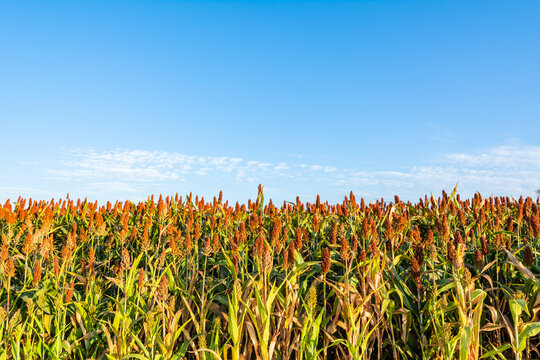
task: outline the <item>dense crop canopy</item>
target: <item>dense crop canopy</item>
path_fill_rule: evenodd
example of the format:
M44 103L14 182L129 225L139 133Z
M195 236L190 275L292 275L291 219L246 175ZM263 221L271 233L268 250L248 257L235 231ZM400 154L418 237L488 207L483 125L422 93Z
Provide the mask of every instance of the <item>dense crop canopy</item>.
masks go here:
M419 359L540 358L540 270L538 258L540 237L539 200L480 197L464 200L455 194L420 199L416 204L399 201L357 202L352 192L341 204L288 202L279 207L265 202L261 186L256 201L231 207L220 195L211 202L191 196L150 199L141 203L119 202L102 206L82 200L39 201L20 199L0 205L0 359L182 359Z

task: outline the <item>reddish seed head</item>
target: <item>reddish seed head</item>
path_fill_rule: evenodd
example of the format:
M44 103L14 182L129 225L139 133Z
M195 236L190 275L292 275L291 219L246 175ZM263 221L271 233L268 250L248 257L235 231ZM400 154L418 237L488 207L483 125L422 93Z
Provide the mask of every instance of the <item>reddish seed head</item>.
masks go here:
M523 217L523 209L524 211L523 203L521 202L517 204L517 206L516 219L519 224L522 219Z
M426 244L429 245L430 245L434 243L433 231L430 228L427 234L426 240Z
M349 260L351 253L349 247L348 242L346 238L342 238L341 243L340 254L340 258L346 262Z
M55 275L58 275L60 273L60 269L58 257L56 256L54 257L53 266L53 271Z
M480 269L481 268L483 268L484 264L482 256L482 254L478 248L475 252L474 262L475 266L476 267Z
M533 265L534 261L534 255L529 245L526 245L524 249L524 262L527 267L531 267Z
M0 262L4 262L9 256L9 253L7 244L7 240L5 239L5 235L2 235L3 240L4 239L0 256Z
M482 253L483 255L487 255L489 252L489 250L486 238L484 237L486 236L482 236L480 240L481 241L481 245Z
M417 242L419 243L414 244L413 249L414 247L414 257L419 265L421 266L424 262L424 248L422 243L421 242Z
M263 251L263 242L262 234L260 234L256 239L254 243L253 251L253 255L256 256L261 256Z
M285 250L283 253L283 267L286 269L290 268L289 267L289 252Z
M240 225L239 238L239 244L244 244L247 240L246 226L244 222L243 221Z
M67 289L65 297L65 302L68 303L72 301L74 288L74 281L70 282L69 288Z
M303 236L302 238L304 243L309 243L310 239L310 235L308 230L307 228L303 228Z
M235 252L232 257L232 261L235 268L236 273L238 273L239 269L239 261L238 256Z
M162 275L159 286L157 292L157 296L158 300L165 301L167 301L169 288L168 287L168 279L166 275Z
M337 243L337 239L338 225L339 224L335 223L333 225L331 236L331 242L332 244L336 244Z
M131 262L129 253L127 249L123 249L122 254L122 268L127 271L128 271L131 265Z
M139 272L138 283L138 287L141 288L144 286L144 270L141 268Z
M512 216L509 216L507 219L507 231L512 232L513 232L514 228L513 230L513 221Z
M262 257L263 272L267 274L272 270L273 262L273 258L269 248L265 243L264 245Z
M413 277L415 279L420 277L421 273L420 266L418 262L414 256L411 260L411 273Z
M367 255L365 250L363 249L361 249L359 253L359 258L361 262L365 262L367 258Z
M355 233L353 236L352 246L351 248L352 252L356 253L359 246L358 235Z
M11 278L15 276L15 266L12 258L10 256L6 262L4 270L5 274L8 278Z
M36 259L35 265L33 271L33 283L35 287L40 281L41 279L41 271L42 271L41 267L41 263L39 259L37 261Z
M295 231L295 248L299 250L303 249L302 248L303 233L301 228L296 228Z
M295 247L295 243L293 242L292 241L289 245L289 250L288 248L289 256L289 260L294 264Z
M214 252L220 251L219 250L220 248L219 237L218 233L215 233L213 236L213 240L212 247Z
M463 243L462 237L460 232L458 232L460 231L456 232L454 242L455 240L455 246L457 247L458 245Z
M534 215L532 215L529 221L531 233L532 233L534 238L536 238L540 236L540 221L538 216Z
M456 255L454 247L452 243L453 242L448 242L447 245L447 258L449 261L453 261Z
M504 246L504 242L502 234L498 234L496 237L496 245L498 249L500 249Z
M314 214L312 218L312 225L314 233L319 231L319 220L317 214Z
M186 234L185 243L185 247L187 251L190 251L192 247L192 245L191 236L189 232Z
M374 237L370 242L369 250L370 250L373 257L378 257L379 255L379 250L377 241L376 241Z
M25 240L26 238L25 244L23 247L23 253L26 255L30 254L33 250L33 237L31 233L29 232L26 236Z
M384 223L385 233L386 237L390 238L393 234L393 228L392 223L389 217L387 217Z
M329 272L331 264L330 259L330 252L328 248L326 247L325 247L322 252L322 256L321 269L322 274L325 275Z
M280 219L279 218L274 221L270 234L271 244L275 247L277 246L279 242L279 238L282 230L282 224Z

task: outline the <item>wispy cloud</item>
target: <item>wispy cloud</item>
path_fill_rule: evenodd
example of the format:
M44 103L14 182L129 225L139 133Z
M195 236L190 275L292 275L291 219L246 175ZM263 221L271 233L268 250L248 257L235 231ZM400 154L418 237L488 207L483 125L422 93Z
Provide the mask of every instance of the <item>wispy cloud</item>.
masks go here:
M47 169L50 178L63 181L80 180L86 180L101 184L109 184L109 187L133 189L129 184L166 181L185 181L187 177L207 176L209 175L232 179L237 182L247 182L251 183L279 177L293 179L316 173L330 173L336 171L336 167L317 165L297 164L281 162L275 163L224 156L204 156L190 155L172 152L133 150L120 149L100 152L94 150L74 149L65 154L60 168L53 168Z
M474 154L456 153L447 155L446 158L450 164L451 163L469 167L494 168L503 169L531 169L536 171L540 170L540 147L531 146L527 147L507 146L499 146L486 151Z
M469 196L478 191L486 195L508 195L513 196L534 194L534 190L540 188L540 147L530 146L501 146L474 153L453 153L440 156L436 162L412 167L399 171L350 171L349 176L340 175L335 184L341 187L347 186L366 189L372 193L378 189L378 195L396 193L411 198L422 194L451 188L458 182L460 192Z
M249 185L258 183L269 184L270 188L280 189L279 193L289 198L299 192L307 197L322 193L327 193L329 198L338 199L352 190L356 193L369 198L398 194L403 198L414 199L424 194L452 188L458 182L461 194L469 196L478 191L488 195L533 195L535 190L540 187L540 146L508 146L504 145L474 153L451 153L440 156L431 162L405 168L374 171L341 168L325 164L297 163L293 161L271 162L223 156L202 156L168 152L118 149L110 151L101 151L78 149L67 152L60 166L47 169L50 178L67 182L77 181L85 184L83 191L105 192L109 194L131 194L140 196L163 183L196 182L200 179L214 179L222 184L232 183Z

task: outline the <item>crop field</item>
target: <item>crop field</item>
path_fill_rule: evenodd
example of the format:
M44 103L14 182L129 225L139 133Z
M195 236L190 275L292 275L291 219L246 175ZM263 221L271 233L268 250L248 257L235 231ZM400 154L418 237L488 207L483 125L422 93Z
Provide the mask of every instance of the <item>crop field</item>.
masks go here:
M221 193L211 200L192 195L151 198L143 202L90 203L85 200L64 199L38 202L23 198L0 205L0 359L384 359L540 359L540 263L537 259L540 248L539 199L498 197L463 199L455 191L438 197L427 196L414 203L400 201L398 197L367 203L351 194L338 204L293 202L276 205L265 199L261 186L256 199L245 204L224 203Z

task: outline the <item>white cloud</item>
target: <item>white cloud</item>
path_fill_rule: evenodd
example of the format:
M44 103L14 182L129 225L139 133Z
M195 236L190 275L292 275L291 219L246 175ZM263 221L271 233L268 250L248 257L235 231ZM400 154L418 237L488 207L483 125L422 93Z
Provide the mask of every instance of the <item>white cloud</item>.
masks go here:
M132 183L178 180L183 181L188 176L205 176L210 174L224 177L231 176L238 181L247 181L251 182L264 181L265 179L287 175L293 177L302 175L297 172L324 172L333 171L333 167L314 165L310 167L304 164L300 165L289 164L282 162L276 164L254 160L248 160L232 157L208 157L169 152L116 149L118 150L97 152L93 150L74 149L66 154L61 168L47 169L53 179L70 181L79 179L92 180L104 180L108 179Z
M530 146L499 146L476 153L450 153L438 157L436 162L419 164L412 167L379 171L368 171L356 169L346 169L320 164L310 164L303 162L281 162L273 163L256 160L222 156L199 156L170 152L131 150L100 151L76 149L67 153L61 166L48 170L51 179L84 183L83 191L100 191L111 194L135 194L142 197L150 188L153 193L160 185L188 181L197 183L199 179L213 179L222 184L246 184L250 190L254 183L270 184L272 188L280 189L279 194L290 194L285 198L292 198L301 192L307 197L313 197L320 192L337 201L351 190L366 198L389 197L397 193L401 198L413 200L430 192L437 193L443 189L450 190L458 183L460 194L471 197L477 190L486 195L534 195L534 191L540 187L540 147Z
M532 168L538 170L540 169L540 147L530 146L526 147L508 146L499 146L480 153L474 154L456 153L447 155L446 157L449 162L465 166L493 168L517 168L521 169Z
M476 153L453 153L442 156L436 164L429 164L412 167L402 171L375 171L371 172L351 171L349 179L341 179L336 184L343 186L349 184L353 187L371 189L378 188L380 194L386 193L386 197L392 192L403 197L414 198L426 193L452 189L455 184L459 182L459 191L468 197L478 191L485 195L507 195L511 196L528 195L534 195L534 191L540 187L540 147L499 146Z

